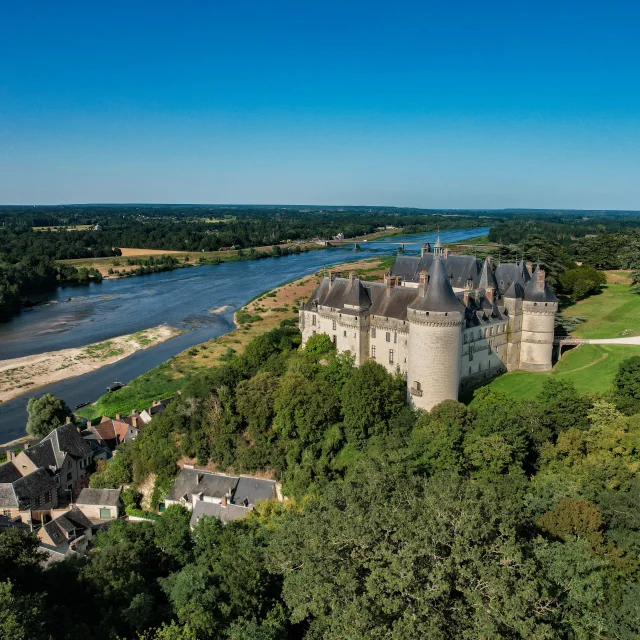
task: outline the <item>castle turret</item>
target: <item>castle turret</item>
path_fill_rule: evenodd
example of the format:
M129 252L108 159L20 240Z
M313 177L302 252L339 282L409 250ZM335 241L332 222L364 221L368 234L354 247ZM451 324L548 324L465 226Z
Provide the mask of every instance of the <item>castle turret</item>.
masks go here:
M524 299L522 305L522 334L520 360L520 368L529 371L544 371L552 368L552 357L555 313L558 307L558 300L549 288L545 278L545 272L539 264L524 290Z
M409 354L407 383L410 402L418 408L429 410L446 399L457 399L460 376L461 342L461 329L464 318L464 307L453 291L450 281L440 255L436 255L430 270L426 288L419 288L419 293L415 300L407 307L407 319L409 323Z
M493 304L498 287L493 271L491 261L491 259L488 255L484 262L481 273L478 288L484 290L487 297Z
M438 231L438 235L435 243L433 247L433 251L435 255L442 255L443 251L443 246L440 238L440 234Z

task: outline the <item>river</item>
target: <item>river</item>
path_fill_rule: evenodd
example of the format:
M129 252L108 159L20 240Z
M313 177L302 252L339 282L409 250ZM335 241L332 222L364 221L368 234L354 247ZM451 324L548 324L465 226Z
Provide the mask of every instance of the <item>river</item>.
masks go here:
M345 246L274 258L200 266L122 279L111 279L83 286L61 287L47 299L47 303L23 312L8 322L0 324L0 360L90 344L162 324L166 324L185 330L183 334L157 346L134 354L114 364L81 376L52 384L0 404L0 443L23 436L27 417L26 404L30 396L49 392L64 399L72 408L81 402L95 401L115 379L127 382L189 347L232 330L234 311L262 292L332 264L397 252L397 242L434 242L436 233L388 238L362 244L359 252ZM441 236L443 243L459 242L488 233L488 228L442 231ZM406 247L406 253L419 252L419 244ZM217 315L210 312L223 306L229 307Z

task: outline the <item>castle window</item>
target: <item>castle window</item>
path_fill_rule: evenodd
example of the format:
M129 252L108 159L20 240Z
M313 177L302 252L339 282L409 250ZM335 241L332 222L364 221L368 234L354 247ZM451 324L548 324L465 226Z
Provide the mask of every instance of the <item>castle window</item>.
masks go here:
M472 368L470 367L469 367L469 374L470 376L472 372Z
M336 345L337 345L337 335L334 334L332 337L333 344Z
M373 327L371 329L371 336L372 338L376 338L376 329L377 328Z
M346 329L343 333L343 337L347 337L347 334Z
M397 343L397 332L394 332L394 344Z
M389 364L393 364L394 362L394 351L395 350L391 349L389 351Z
M371 357L375 359L376 355L376 346L374 345L372 345L371 350Z
M482 364L481 361L478 365L478 372L480 372L482 368Z
M312 325L315 326L316 326L316 315L312 315Z
M391 336L390 332L386 332L386 341L389 342L391 341Z
M336 330L337 327L336 320L333 320L332 323L332 330Z
M464 334L463 337L463 343L466 344L467 342L467 338L468 338L467 334Z

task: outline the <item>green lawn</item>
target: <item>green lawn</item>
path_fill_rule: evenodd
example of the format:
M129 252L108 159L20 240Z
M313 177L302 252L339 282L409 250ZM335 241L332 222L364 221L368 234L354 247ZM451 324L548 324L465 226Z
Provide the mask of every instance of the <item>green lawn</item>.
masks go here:
M640 347L624 345L583 345L566 352L551 372L537 373L518 371L506 374L492 380L488 385L491 389L502 391L515 399L533 399L540 390L546 377L551 376L557 376L573 382L580 393L607 392L611 387L619 365L622 361L635 355L640 355Z
M640 295L631 293L629 286L624 284L607 284L599 295L592 296L568 307L562 311L562 316L579 316L588 318L588 321L578 326L572 335L583 338L615 338L623 336L634 336L640 334Z

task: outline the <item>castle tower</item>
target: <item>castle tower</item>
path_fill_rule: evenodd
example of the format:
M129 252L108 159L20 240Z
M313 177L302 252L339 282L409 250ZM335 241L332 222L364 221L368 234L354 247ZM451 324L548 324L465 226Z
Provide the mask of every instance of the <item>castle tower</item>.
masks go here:
M448 399L457 400L460 376L461 346L461 328L464 321L464 306L455 295L440 255L436 255L430 270L426 287L419 287L417 297L407 308L407 319L409 323L409 332L407 384L409 401L417 408L429 410L441 402Z
M558 307L558 300L548 287L545 278L545 271L538 265L532 276L531 280L526 284L522 306L522 331L520 359L520 368L529 371L545 371L552 368L552 357L555 313Z
M517 282L513 282L503 296L504 305L507 311L508 319L508 334L506 360L505 364L509 372L520 368L520 355L522 335L522 324L523 314L522 310L524 295L524 288Z

